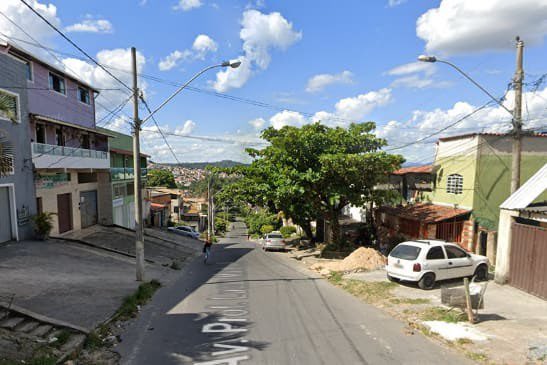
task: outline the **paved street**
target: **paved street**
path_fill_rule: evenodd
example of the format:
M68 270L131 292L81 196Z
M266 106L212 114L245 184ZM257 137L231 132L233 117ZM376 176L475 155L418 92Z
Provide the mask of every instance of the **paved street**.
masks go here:
M301 271L295 264L275 253L265 253L247 240L244 226L240 223L221 243L214 246L211 262L206 265L199 259L190 264L179 280L159 291L151 304L147 305L137 320L129 326L118 349L122 355L122 364L372 364L463 364L467 360L442 348L419 334L407 334L403 324L389 317L377 309L363 303L325 281Z

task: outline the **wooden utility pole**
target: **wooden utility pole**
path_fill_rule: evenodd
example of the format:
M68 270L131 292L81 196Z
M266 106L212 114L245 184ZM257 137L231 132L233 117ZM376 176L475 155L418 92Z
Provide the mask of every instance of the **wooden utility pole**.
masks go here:
M522 88L524 76L523 65L523 55L524 43L518 36L516 39L517 42L516 46L517 50L516 61L516 69L513 82L513 85L515 93L515 100L513 112L513 133L512 156L511 195L520 187L521 152L522 148Z
M138 113L139 112L138 105L139 92L137 82L137 70L136 51L135 47L131 47L133 81L133 96L134 108L133 115L133 152L134 174L134 186L135 208L135 234L136 244L135 248L136 256L136 281L144 281L145 274L144 261L144 246L143 215L141 181L140 150L140 138L141 122Z

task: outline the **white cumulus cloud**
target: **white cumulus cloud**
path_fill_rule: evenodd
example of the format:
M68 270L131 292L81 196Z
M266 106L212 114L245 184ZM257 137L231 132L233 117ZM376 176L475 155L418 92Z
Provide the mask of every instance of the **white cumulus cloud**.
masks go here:
M261 118L257 118L250 121L249 122L250 125L253 126L254 129L258 130L262 129L265 125L267 123L265 119Z
M78 32L99 33L113 33L113 27L110 21L105 19L86 19L81 22L66 27L65 30L68 32Z
M193 9L201 7L204 3L200 0L179 0L177 5L176 5L172 8L175 10L189 11Z
M186 120L182 127L176 128L174 133L178 135L183 135L183 136L191 134L195 129L196 125L196 124L194 121L190 120Z
M328 86L334 84L349 84L353 82L353 74L349 71L345 70L340 73L336 74L319 74L314 76L309 79L307 84L306 91L309 92L317 92L322 90Z
M337 102L335 106L336 114L343 118L353 120L359 120L374 109L380 106L383 106L389 103L392 99L391 89L387 88L384 88L377 91L373 91L353 97L345 98Z
M204 59L205 55L210 52L216 52L218 48L217 44L210 36L203 34L199 34L195 39L193 43L192 48L196 53L196 58Z
M56 34L47 24L39 19L19 0L0 0L0 11L8 18L14 22L40 42L47 45ZM57 14L57 8L54 4L35 0L31 0L27 2L39 13L54 25L60 28L61 22ZM0 15L0 30L9 37L24 39L33 42L24 32L4 17ZM50 60L52 58L42 49L26 44L24 46L34 53L42 56Z
M271 125L276 129L279 129L285 126L294 126L298 127L303 125L307 123L308 121L303 115L297 112L293 111L284 110L284 111L278 113L271 117L270 120Z
M426 42L426 51L431 52L439 52L444 55L459 54L489 50L509 49L514 47L515 36L519 35L528 44L541 44L547 32L547 0L520 0L516 1L498 0L442 0L438 7L428 10L417 19L416 34Z
M158 66L159 70L162 71L166 71L170 70L178 65L179 62L188 58L191 56L191 52L187 50L182 51L176 50L175 50L167 56L159 61Z
M266 14L254 9L244 11L241 23L240 37L243 42L243 54L240 58L243 62L250 63L246 66L242 63L240 69L244 66L245 70L234 69L229 69L218 72L216 80L212 83L215 90L220 92L225 91L231 88L237 88L244 85L253 73L255 66L263 70L267 68L271 60L271 50L276 49L285 50L296 42L302 38L302 33L294 30L293 25L278 12L274 12L269 14Z

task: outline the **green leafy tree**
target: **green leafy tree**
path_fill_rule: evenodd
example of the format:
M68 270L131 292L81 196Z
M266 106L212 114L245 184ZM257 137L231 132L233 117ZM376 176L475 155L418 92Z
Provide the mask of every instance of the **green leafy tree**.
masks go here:
M159 187L176 188L176 185L173 174L167 170L149 170L147 176L147 186L155 187Z
M401 156L389 154L381 150L387 143L373 133L376 125L372 122L352 124L347 128L338 127L332 128L319 123L309 124L300 128L288 126L278 130L271 127L262 132L262 138L269 142L269 146L261 150L248 149L248 153L255 159L250 166L236 168L243 178L231 187L231 191L250 204L263 206L279 211L302 227L308 237L312 237L310 222L318 217L322 217L330 222L335 243L340 245L340 228L338 223L342 208L348 204L359 205L382 198L374 189L375 185L386 182L390 172L400 167L404 160Z

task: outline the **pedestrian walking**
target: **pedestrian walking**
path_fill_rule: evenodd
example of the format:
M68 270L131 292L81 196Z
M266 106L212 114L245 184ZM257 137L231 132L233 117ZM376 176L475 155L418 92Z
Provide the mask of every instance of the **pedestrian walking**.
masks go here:
M209 238L207 238L204 243L203 249L204 257L204 263L207 263L208 259L209 259L211 250L212 242Z

